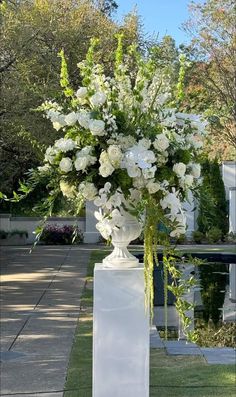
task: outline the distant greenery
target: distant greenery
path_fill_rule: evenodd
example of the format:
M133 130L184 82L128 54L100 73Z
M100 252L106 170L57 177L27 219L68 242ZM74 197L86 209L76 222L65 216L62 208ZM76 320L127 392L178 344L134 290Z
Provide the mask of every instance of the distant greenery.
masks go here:
M219 165L216 160L212 162L205 160L202 166L202 171L203 181L202 185L200 189L199 212L197 222L199 231L205 235L209 237L210 235L211 242L216 242L217 238L218 233L218 241L220 238L220 231L222 236L226 235L228 231L228 218L227 203L225 193L224 184L221 176L220 169Z

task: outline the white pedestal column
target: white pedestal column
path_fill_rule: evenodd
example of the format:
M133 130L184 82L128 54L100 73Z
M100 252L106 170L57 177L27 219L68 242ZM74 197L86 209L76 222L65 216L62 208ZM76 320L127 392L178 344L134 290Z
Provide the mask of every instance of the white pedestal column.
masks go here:
M236 187L233 187L229 189L229 232L234 233L235 235L236 231Z
M143 264L136 268L124 269L105 268L103 264L96 264L94 276L94 319L93 342L93 397L149 397L149 317L145 311L144 281Z
M100 234L96 228L96 225L97 221L94 215L94 211L96 210L97 212L98 208L91 201L87 201L86 204L86 213L85 226L84 239L84 243L95 243L99 242Z

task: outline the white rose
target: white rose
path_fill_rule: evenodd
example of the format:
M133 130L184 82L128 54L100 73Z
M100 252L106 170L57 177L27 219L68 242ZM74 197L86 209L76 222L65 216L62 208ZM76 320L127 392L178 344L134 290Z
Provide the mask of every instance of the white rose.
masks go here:
M90 118L90 114L86 112L82 112L77 115L77 119L80 125L84 128L88 129L89 127L89 123L91 119Z
M195 178L200 178L201 172L201 168L200 164L194 163L192 164L191 165L191 175Z
M100 167L99 168L99 172L101 176L105 178L106 177L107 177L112 174L115 169L114 168L111 164L110 162L105 162L107 163L102 163Z
M88 161L86 157L79 157L75 160L74 165L77 171L80 171L81 169L83 172L88 165Z
M76 147L76 143L71 139L67 139L61 138L55 142L55 147L59 150L63 152L71 151L72 150Z
M90 120L89 123L89 128L92 134L93 135L97 136L101 136L105 135L105 125L104 121L100 120Z
M73 112L69 113L69 114L65 116L65 123L70 126L75 124L77 121L77 117L78 117L77 113Z
M62 180L60 182L60 188L64 196L68 198L74 198L75 196L75 187L68 184L66 181Z
M93 183L86 182L82 182L79 186L79 190L81 194L82 194L84 198L90 201L94 200L98 192L97 193L97 189Z
M159 134L156 138L153 144L154 147L159 151L165 151L169 146L169 141L167 137L163 134Z
M57 153L56 149L51 146L49 146L46 150L44 160L46 162L53 163L54 159L54 158Z
M37 167L38 171L43 173L44 172L48 172L46 171L50 170L50 165L48 164L43 165L45 166L39 166Z
M119 168L120 164L122 157L122 153L119 147L115 145L110 145L107 151L109 159L112 165L117 168L118 166Z
M133 178L140 177L141 175L141 171L137 165L128 165L127 168L127 172L129 176Z
M59 168L64 172L66 173L72 170L73 166L72 161L70 158L66 157L64 159L63 157L59 164Z
M186 171L186 166L185 164L180 162L181 163L176 163L173 167L173 171L175 172L178 177L183 177Z
M159 188L161 188L159 183L154 182L154 180L152 180L148 182L146 186L148 190L148 191L150 194L154 194L158 191L161 189Z
M143 168L142 173L145 179L149 179L154 178L157 167L156 166L152 166L154 167L144 169Z
M101 106L105 103L106 99L106 95L102 92L99 92L95 93L90 99L90 103L93 105L91 106L97 107Z
M77 90L76 94L75 94L78 99L84 99L87 95L88 91L86 87L81 87Z

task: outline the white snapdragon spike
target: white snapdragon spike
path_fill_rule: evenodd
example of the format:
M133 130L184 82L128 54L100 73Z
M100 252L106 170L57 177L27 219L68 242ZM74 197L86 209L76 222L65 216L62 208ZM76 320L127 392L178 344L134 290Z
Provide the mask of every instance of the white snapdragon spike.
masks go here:
M193 164L190 164L191 171L191 175L195 178L198 178L196 179L200 178L201 174L201 168L200 164L196 163L191 163Z
M64 196L68 198L74 198L76 194L76 191L75 186L69 184L65 181L64 180L60 180L60 188L62 192L63 196Z
M62 152L65 152L73 150L76 146L76 143L71 139L66 139L62 138L56 141L55 140L55 145L56 149L57 149Z
M89 182L82 182L79 186L79 191L84 198L89 201L90 201L94 200L98 192L98 191L94 184Z
M173 170L176 174L177 176L181 178L182 177L185 175L186 169L186 165L183 163L182 162L174 164L173 169Z
M65 116L65 122L68 126L72 126L73 125L77 122L78 118L78 114L73 111L73 112L70 113Z
M162 133L162 134L157 135L157 136L153 144L154 148L159 151L165 151L169 146L169 140L166 136L166 135Z
M81 126L86 129L89 129L89 123L91 120L90 113L88 112L82 111L84 112L81 112L77 114L77 118L78 122L80 125Z
M73 164L71 159L67 157L64 158L63 157L59 164L59 166L60 170L66 173L71 172L73 168Z
M80 87L76 92L76 94L75 94L78 99L82 99L83 100L87 97L88 93L87 87Z
M99 107L103 105L104 105L104 102L105 104L107 97L106 99L106 94L100 91L101 92L97 92L91 97L90 98L90 103L91 103L93 107Z
M90 130L92 134L92 135L97 136L102 136L106 135L105 126L105 124L103 120L90 120L88 125Z

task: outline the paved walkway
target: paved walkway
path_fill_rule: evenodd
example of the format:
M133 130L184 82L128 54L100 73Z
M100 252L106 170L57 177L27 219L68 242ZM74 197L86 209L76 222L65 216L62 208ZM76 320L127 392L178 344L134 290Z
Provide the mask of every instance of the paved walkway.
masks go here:
M80 309L80 298L85 280L87 265L92 247L87 245L76 247L62 246L46 247L38 246L30 255L28 247L6 247L1 250L2 285L1 316L1 381L0 385L1 395L20 397L22 393L35 396L39 393L47 393L47 397L61 397L64 385L69 356Z
M150 335L150 343L151 347L156 348L162 348L166 349L167 354L172 355L198 355L203 356L208 364L225 364L227 365L231 364L236 365L236 350L233 348L218 348L220 347L206 348L200 347L193 343L186 343L186 341L180 340L181 341L176 340L170 341L164 341L160 338L159 334L156 329L156 327L152 327Z

